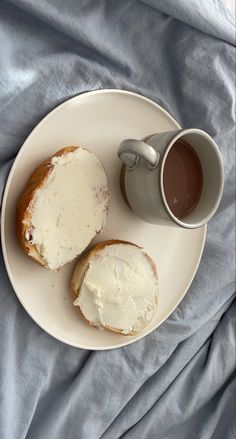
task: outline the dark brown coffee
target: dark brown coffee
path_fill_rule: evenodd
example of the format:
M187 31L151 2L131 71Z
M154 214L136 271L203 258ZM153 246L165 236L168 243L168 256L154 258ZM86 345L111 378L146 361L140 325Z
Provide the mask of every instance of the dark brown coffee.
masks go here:
M177 140L168 153L164 167L163 179L164 191L165 197L169 207L175 216L180 219L184 218L192 212L198 203L202 192L203 176L200 160L192 147L186 142L182 140Z

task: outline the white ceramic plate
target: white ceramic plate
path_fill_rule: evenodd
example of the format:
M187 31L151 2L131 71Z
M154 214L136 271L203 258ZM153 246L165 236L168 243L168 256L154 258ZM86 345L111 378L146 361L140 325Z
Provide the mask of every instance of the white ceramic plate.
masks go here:
M86 93L71 99L59 106L42 120L32 132L23 145L13 165L7 181L2 207L2 247L7 271L16 294L27 312L43 329L56 338L70 345L87 349L110 349L126 345L143 337L159 326L172 312L184 296L195 275L201 256L205 239L206 227L194 230L187 230L180 228L150 225L138 219L126 205L121 195L119 185L119 176L121 164L116 154L119 143L126 137L140 138L160 130L176 129L180 126L168 113L155 103L139 95L125 91L113 90L103 90ZM75 263L67 264L57 274L40 267L23 254L16 240L15 227L15 207L18 198L34 168L51 155L66 145L81 145L96 153L103 163L108 175L111 198L107 224L103 232L94 242L112 238L132 241L144 247L157 264L159 274L160 288L159 308L154 319L144 332L136 336L124 336L92 328L75 312L70 298L69 289L70 279Z

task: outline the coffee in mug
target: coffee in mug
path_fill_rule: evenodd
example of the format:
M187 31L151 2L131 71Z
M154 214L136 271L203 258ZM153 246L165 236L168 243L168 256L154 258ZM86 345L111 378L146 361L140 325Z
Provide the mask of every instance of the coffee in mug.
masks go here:
M119 145L118 155L123 163L121 174L121 190L125 200L129 206L138 217L146 222L154 224L179 226L190 229L203 226L212 218L218 207L223 193L223 165L219 150L215 142L208 134L201 130L193 128L162 132L146 136L143 140L131 139L126 139Z
M178 139L174 144L168 153L165 163L163 175L163 183L166 200L170 209L177 218L182 219L191 213L197 205L200 199L203 181L203 174L200 161L194 149L185 141Z

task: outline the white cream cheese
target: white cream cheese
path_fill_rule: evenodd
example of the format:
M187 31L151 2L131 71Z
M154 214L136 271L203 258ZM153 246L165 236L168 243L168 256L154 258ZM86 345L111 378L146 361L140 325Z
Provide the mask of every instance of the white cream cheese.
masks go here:
M144 328L152 319L157 309L158 297L158 279L151 263L143 249L130 244L124 244L120 243L106 246L97 252L95 256L91 257L89 261L89 265L84 277L77 299L74 301L74 305L79 306L85 318L96 325L106 327L106 326L114 328L124 333L138 332Z
M32 242L37 248L50 269L56 270L67 262L72 260L85 249L93 238L103 227L106 220L108 200L108 190L106 174L102 165L96 155L82 148L78 148L74 152L70 152L62 156L52 158L51 162L53 167L46 181L41 188L39 188L31 206Z

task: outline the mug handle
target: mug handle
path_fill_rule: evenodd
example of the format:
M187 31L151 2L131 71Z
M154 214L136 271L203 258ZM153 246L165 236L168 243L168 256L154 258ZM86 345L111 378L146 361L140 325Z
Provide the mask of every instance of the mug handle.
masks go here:
M118 151L118 155L121 161L125 164L128 169L134 169L137 165L140 157L146 162L148 168L153 170L157 167L160 157L160 153L156 151L153 147L143 141L132 139L125 139L120 145Z

